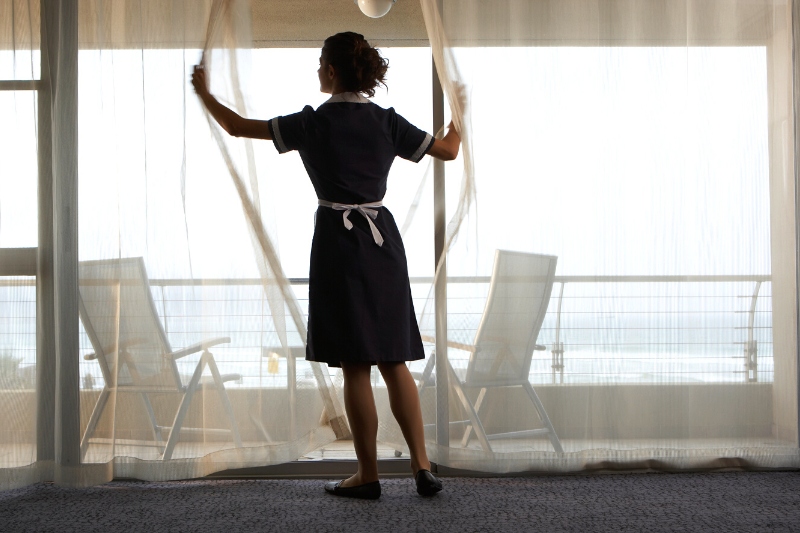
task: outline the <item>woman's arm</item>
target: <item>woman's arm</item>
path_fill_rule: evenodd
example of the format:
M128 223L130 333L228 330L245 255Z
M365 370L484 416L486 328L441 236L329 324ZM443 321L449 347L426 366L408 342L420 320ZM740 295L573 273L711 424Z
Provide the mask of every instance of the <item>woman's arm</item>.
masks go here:
M447 134L441 139L436 139L428 152L432 157L446 161L454 160L458 155L461 139L451 120Z
M209 92L204 69L202 65L194 66L191 82L196 92L211 115L226 132L232 136L271 140L272 136L268 126L268 121L248 119L242 117L216 100L214 96Z

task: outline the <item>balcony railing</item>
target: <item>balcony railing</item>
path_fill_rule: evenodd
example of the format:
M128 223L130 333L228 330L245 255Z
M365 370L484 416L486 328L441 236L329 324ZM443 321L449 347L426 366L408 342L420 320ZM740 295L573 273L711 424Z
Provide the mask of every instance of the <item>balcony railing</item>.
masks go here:
M557 276L548 310L538 341L549 350L534 353L530 377L532 383L588 383L731 382L773 381L771 284L769 276ZM217 347L215 354L222 371L243 374L242 382L230 386L257 387L286 387L287 379L314 380L310 367L301 357L286 359L271 354L280 343L258 279L153 279L150 286L162 324L173 346L179 347L209 336L231 336L232 344ZM35 279L31 277L0 278L0 356L9 360L5 373L17 361L15 369L23 381L35 375ZM486 277L452 277L447 280L450 338L468 342L477 328L490 279ZM412 292L418 316L424 311L432 278L412 278ZM93 362L81 362L82 388L102 387L99 369ZM307 278L290 279L304 314L307 310ZM302 355L302 343L287 313L285 318L288 340L296 355ZM452 350L449 355L455 367L466 364L467 354ZM93 351L85 334L81 343L82 354ZM422 320L422 328L430 334L432 321ZM194 363L187 361L186 373L190 373Z

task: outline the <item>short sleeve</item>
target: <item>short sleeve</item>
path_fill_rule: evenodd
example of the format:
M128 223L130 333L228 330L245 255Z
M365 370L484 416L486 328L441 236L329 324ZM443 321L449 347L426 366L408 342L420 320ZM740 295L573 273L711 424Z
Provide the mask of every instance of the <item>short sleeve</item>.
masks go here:
M395 113L393 108L389 110L393 114L392 121L392 135L394 143L396 156L415 162L419 162L430 149L434 142L434 138L429 134L421 130L410 123L400 115Z
M309 124L314 111L311 106L306 106L302 111L290 115L275 117L268 122L269 129L272 136L273 142L278 152L282 154L294 150L300 150L304 148Z

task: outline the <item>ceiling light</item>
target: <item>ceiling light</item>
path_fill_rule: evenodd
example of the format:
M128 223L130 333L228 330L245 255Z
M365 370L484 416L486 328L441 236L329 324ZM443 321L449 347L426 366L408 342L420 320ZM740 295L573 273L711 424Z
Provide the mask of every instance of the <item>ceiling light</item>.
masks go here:
M389 11L396 1L397 0L353 0L359 7L362 12L369 17L374 18L378 18L383 16Z

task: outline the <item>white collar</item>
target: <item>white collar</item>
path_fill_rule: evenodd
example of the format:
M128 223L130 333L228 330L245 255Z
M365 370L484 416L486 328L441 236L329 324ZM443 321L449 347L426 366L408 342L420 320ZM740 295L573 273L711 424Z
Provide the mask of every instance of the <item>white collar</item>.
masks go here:
M338 103L342 102L353 103L370 103L370 100L358 93L352 92L343 92L332 96L326 101L321 105L332 103Z

